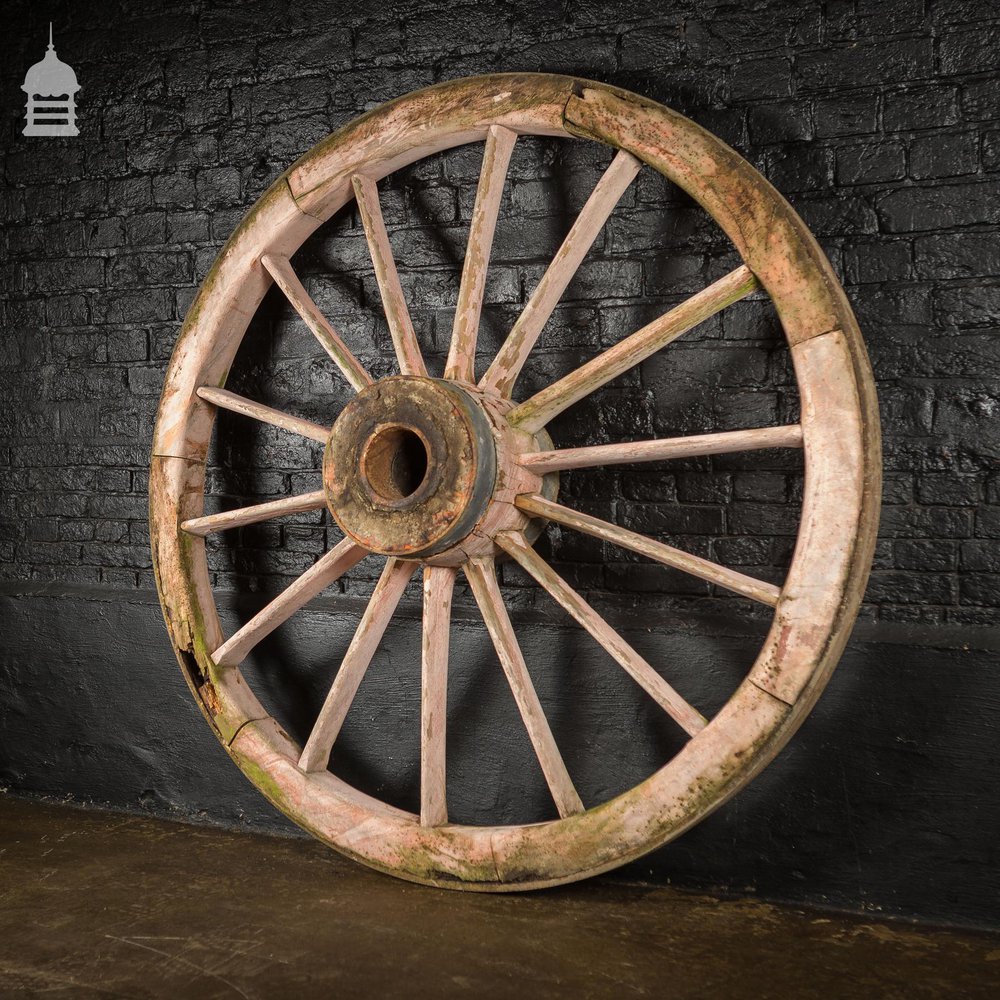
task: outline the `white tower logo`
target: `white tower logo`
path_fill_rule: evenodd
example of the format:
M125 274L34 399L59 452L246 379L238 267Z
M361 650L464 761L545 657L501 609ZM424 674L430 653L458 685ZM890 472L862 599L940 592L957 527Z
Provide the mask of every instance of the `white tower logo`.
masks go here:
M79 134L75 119L75 94L81 89L73 69L57 58L52 39L52 26L50 21L50 35L48 47L44 58L29 68L21 89L27 94L26 115L27 123L22 133L27 136L75 136Z

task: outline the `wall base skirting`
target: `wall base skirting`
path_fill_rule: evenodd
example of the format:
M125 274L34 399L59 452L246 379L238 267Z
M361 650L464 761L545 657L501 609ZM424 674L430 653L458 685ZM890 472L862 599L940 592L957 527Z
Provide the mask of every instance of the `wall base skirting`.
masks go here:
M916 629L860 624L821 703L786 750L752 785L689 834L619 873L635 880L980 926L1000 926L995 904L1000 892L994 833L1000 821L1000 794L995 781L998 705L996 634ZM155 595L145 592L8 583L0 587L4 639L0 677L0 782L16 793L53 796L125 810L269 832L298 833L247 783L218 746L190 697L169 647ZM563 656L535 672L538 690L585 801L599 801L652 770L677 739L592 644L567 629ZM448 793L461 820L475 821L479 810L498 805L512 823L547 805L545 793L481 626L459 614L453 630L452 719ZM416 617L402 617L372 665L340 744L339 773L396 804L412 808L418 757L419 638ZM300 740L337 667L363 601L334 597L297 615L247 666L247 677L290 731ZM756 649L752 628L697 627L626 633L681 690L711 709ZM519 622L529 668L552 643L554 618ZM227 629L253 612L247 601L220 608Z

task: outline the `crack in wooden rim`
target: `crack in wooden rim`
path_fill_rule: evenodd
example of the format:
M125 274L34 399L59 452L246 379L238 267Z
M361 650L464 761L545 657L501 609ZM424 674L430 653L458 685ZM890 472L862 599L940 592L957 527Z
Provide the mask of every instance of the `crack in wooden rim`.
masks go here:
M224 247L188 313L167 373L154 436L150 491L150 527L156 577L167 625L181 667L207 719L244 773L280 810L328 844L376 868L419 882L469 890L505 891L559 884L616 867L668 842L719 806L769 762L801 723L825 685L849 635L867 581L877 526L880 479L879 433L872 375L856 321L827 259L792 208L747 162L697 125L661 105L604 84L545 74L508 74L453 81L402 97L353 121L305 154L262 197ZM354 196L356 174L376 180L431 153L484 139L496 131L594 139L628 152L682 187L720 224L775 304L789 344L801 396L806 478L799 538L769 634L749 674L722 710L654 775L608 802L556 821L515 827L420 826L419 818L363 794L327 771L305 773L296 767L299 749L261 707L236 666L219 666L209 653L224 641L209 582L203 537L180 531L180 522L202 516L206 456L216 411L196 390L222 385L247 326L273 279L260 258L288 259L314 230Z

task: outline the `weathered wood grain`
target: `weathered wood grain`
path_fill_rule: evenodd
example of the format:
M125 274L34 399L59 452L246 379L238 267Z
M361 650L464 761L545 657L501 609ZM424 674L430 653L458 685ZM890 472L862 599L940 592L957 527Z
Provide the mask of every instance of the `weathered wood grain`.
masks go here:
M676 692L636 650L631 646L540 557L522 537L512 533L497 535L497 544L517 561L615 660L688 734L693 736L706 726L706 719Z
M450 567L425 567L423 582L422 672L421 677L421 738L420 817L422 825L435 826L447 823L446 774L447 688L451 607L456 570Z
M291 514L321 509L327 504L325 491L319 490L314 492L222 512L215 514L189 519L182 522L181 529L189 534L202 536Z
M473 560L465 565L464 570L504 670L541 767L560 815L564 817L583 811L584 807L577 793L555 741L531 680L498 586L492 560Z
M237 632L212 653L217 665L235 665L242 661L250 650L313 598L351 568L366 555L366 551L351 541L345 539L328 552Z
M515 502L520 509L638 553L654 560L772 607L777 606L781 593L780 587L753 578L616 525L566 507L538 495L520 495Z
M308 772L326 769L331 750L359 686L409 580L418 566L415 562L389 559L376 586L302 753L298 763L301 769Z
M364 227L386 318L395 349L401 373L408 375L426 375L426 369L409 313L382 215L376 181L368 175L356 174L352 180L359 213Z
M721 310L749 294L758 287L757 280L746 266L741 266L564 377L553 383L516 407L510 414L510 422L528 431L537 432L554 417L573 404L652 355L677 338Z
M642 163L627 151L619 151L591 194L497 355L480 382L481 388L509 397L526 360L563 293L617 203L640 169Z
M703 456L773 448L802 448L803 442L801 426L791 425L695 435L685 437L649 440L525 453L518 457L519 464L540 474L563 470Z
M838 330L791 346L792 359L800 384L802 419L806 457L804 490L795 556L784 583L781 605L751 673L754 682L789 704L795 704L813 678L816 636L834 633L842 608L841 594L859 557L857 547L866 543L859 535L858 514L870 485L865 476L863 416L856 377L850 366L848 344L843 332Z
M340 336L316 305L293 270L286 256L268 253L261 256L261 263L272 277L303 320L339 368L350 385L358 392L373 382L371 376L346 345Z
M445 378L474 382L474 363L484 289L498 215L509 161L517 137L515 132L498 126L492 126L488 133L467 246L453 325L452 338L444 372Z
M311 421L305 420L248 399L230 391L209 386L200 386L196 392L199 397L219 407L283 429L324 444L329 436L330 430Z

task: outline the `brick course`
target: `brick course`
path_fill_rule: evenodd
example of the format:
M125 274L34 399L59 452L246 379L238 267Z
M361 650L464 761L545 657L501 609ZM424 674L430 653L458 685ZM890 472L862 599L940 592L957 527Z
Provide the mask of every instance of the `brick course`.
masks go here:
M296 4L267 0L183 13L156 0L122 18L116 5L94 2L54 25L58 51L80 78L79 139L30 140L20 136L20 78L44 50L45 27L31 3L13 2L0 65L10 110L3 127L3 338L0 354L0 571L6 577L149 588L152 583L146 533L148 442L165 366L185 310L221 245L253 202L292 160L337 126L386 99L453 76L508 70L552 70L604 79L672 105L728 140L783 191L819 237L855 305L876 368L885 437L886 505L866 616L885 621L995 625L1000 621L1000 566L994 553L1000 530L997 318L1000 313L1000 107L996 59L1000 13L988 2L663 3L359 3L327 20ZM560 419L552 433L566 444L745 427L796 419L796 391L770 305L757 296L715 319ZM521 391L540 386L734 265L718 228L661 179L646 171L624 198L556 311ZM794 537L802 473L797 455L764 453L566 475L562 489L572 502L768 579L780 580ZM525 140L514 154L487 292L482 347L497 347L611 154L596 146ZM478 171L479 150L460 150L418 164L382 185L385 212L418 331L434 365L443 360ZM250 329L232 387L314 419L329 420L348 395L311 337L274 294ZM376 375L392 371L389 339L359 222L348 211L335 218L302 250L297 263L314 297ZM315 488L320 447L224 415L209 480L210 506L231 506ZM743 610L737 601L591 541L553 530L543 547L569 578L606 601ZM215 582L224 589L277 587L309 565L336 537L324 515L307 515L211 540ZM366 592L378 567L368 560L343 582L348 592ZM529 604L534 592L520 575L504 570L511 603Z

